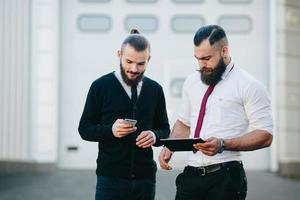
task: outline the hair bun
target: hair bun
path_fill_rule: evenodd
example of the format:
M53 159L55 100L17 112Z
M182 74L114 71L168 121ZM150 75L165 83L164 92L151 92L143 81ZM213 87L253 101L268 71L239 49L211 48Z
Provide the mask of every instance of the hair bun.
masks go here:
M130 34L139 34L140 32L136 29L131 29Z

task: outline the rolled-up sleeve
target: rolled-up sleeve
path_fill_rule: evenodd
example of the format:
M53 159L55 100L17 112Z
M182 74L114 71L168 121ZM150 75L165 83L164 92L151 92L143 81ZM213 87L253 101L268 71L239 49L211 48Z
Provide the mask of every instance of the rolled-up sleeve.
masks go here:
M273 118L269 93L263 85L257 81L254 81L249 84L244 93L245 97L244 99L245 109L249 122L249 128L254 130L257 129L264 130L270 133L271 134L273 134Z

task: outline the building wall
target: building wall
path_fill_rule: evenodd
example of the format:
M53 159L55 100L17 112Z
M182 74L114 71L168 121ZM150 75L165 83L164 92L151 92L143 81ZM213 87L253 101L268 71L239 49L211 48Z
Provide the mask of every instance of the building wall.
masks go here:
M199 1L200 3L188 3L184 1L177 3L171 0L155 1L146 4L136 3L138 1L116 1L110 0L105 3L101 0L93 3L89 0L70 0L61 2L61 41L60 88L61 92L60 111L61 122L59 136L60 143L59 166L66 168L95 168L95 159L97 155L97 144L84 141L79 137L77 129L79 120L91 80L93 80L119 66L119 61L115 57L116 51L120 46L122 38L126 36L130 27L138 27L152 43L152 58L146 74L162 84L165 92L168 112L171 124L176 118L176 114L181 101L181 87L188 74L193 73L197 65L196 61L192 56L193 49L192 40L194 33L202 24L220 24L226 30L230 44L230 54L237 65L247 71L269 88L270 73L269 54L269 0L257 1L241 0L235 1L229 0ZM270 148L251 152L243 152L242 158L246 169L266 170L270 169ZM172 161L172 166L178 168L184 167L186 160L186 152L176 153ZM154 148L154 159L158 158L160 148ZM182 20L179 25L175 17ZM212 8L216 12L209 12Z
M31 36L32 40L31 57L32 62L31 79L31 135L32 135L30 152L33 160L40 163L56 163L57 161L58 139L57 141L58 133L58 79L58 56L59 54L58 49L59 39L58 41L59 29L59 0L32 0L31 3L32 12L31 21Z
M59 0L1 0L0 5L0 133L0 162L19 161L45 163L57 163L59 119L58 112L59 84L58 63L59 47ZM279 172L284 175L294 175L300 173L300 53L300 0L277 0L276 9L276 61L277 65L274 65L276 76L275 81L276 107L276 134L274 143L277 150L274 161L279 163Z
M299 49L300 41L300 1L296 0L279 0L277 3L277 36L277 61L278 65L277 96L277 116L278 138L277 138L279 154L279 173L285 175L300 175L300 98L300 47Z
M0 110L0 171L16 171L41 170L39 163L47 163L44 168L49 169L49 165L57 163L58 112L58 75L57 71L58 67L58 34L59 20L58 22L59 9L58 0L1 0L0 3Z
M0 3L0 160L4 160L8 161L13 160L27 160L30 156L29 146L30 142L29 123L30 75L31 68L30 64L30 7L29 0L1 0Z

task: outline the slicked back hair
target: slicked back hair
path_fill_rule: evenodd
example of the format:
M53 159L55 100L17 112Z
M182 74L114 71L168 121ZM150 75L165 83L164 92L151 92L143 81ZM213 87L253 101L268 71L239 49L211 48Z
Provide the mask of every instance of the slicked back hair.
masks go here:
M221 42L222 46L228 45L228 42L226 34L223 28L217 25L206 25L208 26L204 26L198 29L194 37L194 44L195 46L199 46L204 40L208 39L209 42L211 46L218 42Z
M141 35L137 29L133 29L130 31L130 35L126 38L125 39L122 44L121 49L122 51L126 45L130 45L132 47L138 52L145 51L143 50L149 49L149 53L150 51L150 44L148 40L142 35Z

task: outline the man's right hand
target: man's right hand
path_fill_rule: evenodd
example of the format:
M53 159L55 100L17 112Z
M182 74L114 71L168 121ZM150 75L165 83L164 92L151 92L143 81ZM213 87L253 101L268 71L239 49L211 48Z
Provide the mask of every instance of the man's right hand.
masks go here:
M172 168L168 163L169 162L171 158L173 153L167 148L165 146L160 153L159 158L159 163L162 169L169 170L173 169Z
M112 131L115 137L120 138L121 138L127 135L132 133L137 130L137 127L130 125L132 124L125 123L125 120L121 119L117 119L113 125L112 127Z

